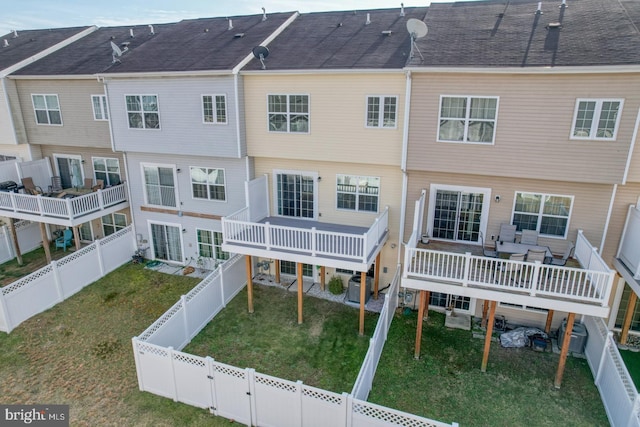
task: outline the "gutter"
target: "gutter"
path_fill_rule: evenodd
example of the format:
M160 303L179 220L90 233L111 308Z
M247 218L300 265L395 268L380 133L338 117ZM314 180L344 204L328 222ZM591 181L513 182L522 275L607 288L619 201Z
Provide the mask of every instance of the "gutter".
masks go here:
M636 65L626 65L614 66L609 65L605 66L592 66L542 67L466 67L447 66L439 67L405 67L404 70L411 71L418 73L454 73L467 74L471 73L476 74L480 73L499 74L598 74L605 73L609 74L616 73L636 73L640 72L640 66Z

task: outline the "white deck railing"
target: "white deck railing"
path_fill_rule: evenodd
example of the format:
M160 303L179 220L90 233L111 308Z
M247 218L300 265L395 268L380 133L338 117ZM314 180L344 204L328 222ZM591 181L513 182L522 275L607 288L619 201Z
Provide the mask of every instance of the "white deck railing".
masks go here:
M10 192L0 192L0 211L31 214L39 216L45 216L69 219L77 218L92 212L98 211L110 206L127 201L126 188L126 184L121 184L112 187L72 198L61 198L29 195Z
M222 219L223 236L226 243L232 243L261 246L268 250L276 249L305 252L313 256L324 255L338 257L352 258L365 263L368 258L388 230L388 206L384 211L374 222L367 232L361 235L338 232L318 230L315 226L309 229L289 226L275 225L268 223L249 222L249 210L245 208Z

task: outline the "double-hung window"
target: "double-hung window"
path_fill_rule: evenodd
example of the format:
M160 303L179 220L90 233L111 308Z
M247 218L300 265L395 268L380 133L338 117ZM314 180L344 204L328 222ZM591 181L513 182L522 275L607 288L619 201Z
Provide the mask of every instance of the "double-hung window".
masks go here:
M159 129L160 127L159 119L158 98L156 95L126 95L125 97L129 128L144 129Z
M193 198L223 201L226 201L225 176L224 169L219 169L200 167L191 167L190 172Z
M119 213L114 213L102 216L101 220L103 229L104 236L110 235L126 227L127 226L126 215Z
M494 140L498 106L498 97L448 96L441 96L440 103L438 141L445 142L484 143L493 144Z
M198 253L200 257L214 259L220 261L229 260L229 253L222 250L222 244L223 240L222 233L203 229L196 229L198 245Z
M378 212L380 182L380 178L374 177L347 175L337 175L337 208L357 211L372 212Z
M268 95L268 126L270 132L308 133L309 129L309 95Z
M92 98L92 103L94 116L94 120L103 121L107 121L109 120L107 104L107 99L105 95L92 95L91 100Z
M542 236L566 238L568 230L568 226L572 208L573 200L572 196L516 192L512 224L516 225L518 231L527 230L537 230Z
M369 96L367 99L367 108L366 127L383 128L396 128L397 97L393 96Z
M578 99L576 103L571 138L579 139L615 140L624 100L618 99Z
M170 207L177 207L177 201L175 182L175 169L169 166L151 165L146 165L142 164L144 184L145 186L146 204Z
M32 94L32 99L35 115L36 123L46 125L62 125L61 111L58 96L57 94Z
M121 184L121 176L119 164L119 160L116 158L110 158L92 157L94 172L94 176L96 180L102 180L105 186L111 186Z
M226 95L202 95L203 117L203 121L207 124L227 124L227 118Z

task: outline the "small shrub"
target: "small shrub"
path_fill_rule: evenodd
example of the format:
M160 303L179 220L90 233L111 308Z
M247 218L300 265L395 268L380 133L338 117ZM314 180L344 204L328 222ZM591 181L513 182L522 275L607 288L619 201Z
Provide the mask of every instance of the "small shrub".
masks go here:
M328 284L329 291L333 294L336 295L342 294L344 291L342 278L339 276L332 276Z

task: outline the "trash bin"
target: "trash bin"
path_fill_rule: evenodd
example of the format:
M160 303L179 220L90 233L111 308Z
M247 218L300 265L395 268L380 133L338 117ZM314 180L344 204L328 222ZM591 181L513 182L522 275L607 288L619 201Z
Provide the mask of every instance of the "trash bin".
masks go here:
M358 274L351 277L348 284L348 300L351 302L360 303L360 296L361 276ZM365 301L365 305L370 297L371 291L371 286L372 278L368 276L366 278Z
M574 323L571 335L570 343L569 347L569 351L573 353L583 353L585 348L588 337L588 333L585 326L580 323ZM562 343L566 329L567 323L566 319L564 319L558 330L558 347L561 348L562 347Z

